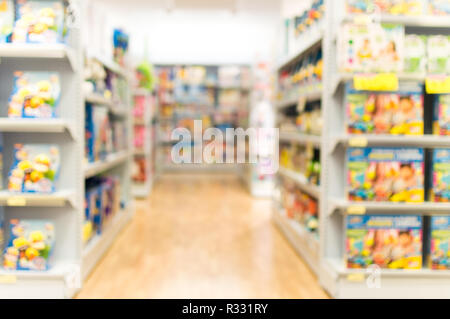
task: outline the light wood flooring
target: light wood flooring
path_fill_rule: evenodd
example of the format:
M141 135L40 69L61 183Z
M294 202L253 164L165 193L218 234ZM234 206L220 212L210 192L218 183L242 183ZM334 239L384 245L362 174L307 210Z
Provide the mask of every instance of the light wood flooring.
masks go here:
M291 298L327 298L314 276L271 221L271 201L252 199L237 177L228 175L177 175L163 175L155 185L152 195L147 200L136 202L137 210L134 219L124 230L85 283L78 298Z

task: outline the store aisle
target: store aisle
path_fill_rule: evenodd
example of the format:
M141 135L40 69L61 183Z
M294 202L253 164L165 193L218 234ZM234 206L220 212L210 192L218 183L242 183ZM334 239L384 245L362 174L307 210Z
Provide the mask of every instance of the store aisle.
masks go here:
M270 220L271 202L252 200L236 176L180 175L165 175L158 181L150 199L137 203L137 213L133 221L123 232L111 249L86 282L78 297L83 298L296 298L323 298L327 297L312 274Z

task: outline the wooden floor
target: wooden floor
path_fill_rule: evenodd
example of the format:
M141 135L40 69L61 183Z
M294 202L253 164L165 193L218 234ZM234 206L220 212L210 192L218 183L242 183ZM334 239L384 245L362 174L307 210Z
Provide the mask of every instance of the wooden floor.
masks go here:
M226 175L213 177L206 175L165 175L159 179L151 196L148 200L137 203L137 213L130 225L126 228L86 282L78 297L83 298L288 298L327 298L313 275L271 221L271 202L252 199L236 177Z

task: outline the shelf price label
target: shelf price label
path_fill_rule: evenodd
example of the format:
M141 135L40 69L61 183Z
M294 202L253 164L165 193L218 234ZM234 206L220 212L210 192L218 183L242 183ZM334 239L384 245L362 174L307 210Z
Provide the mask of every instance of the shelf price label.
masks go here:
M365 276L364 273L352 273L347 275L347 280L351 282L363 282L365 280Z
M446 94L450 93L450 76L440 75L436 75L432 76L428 76L425 82L426 92L429 94Z
M347 208L347 214L350 215L362 215L366 214L366 208L363 206L351 206Z
M27 205L26 198L22 196L12 196L7 199L7 206L22 207Z
M363 148L368 146L368 141L366 137L354 137L349 139L349 146L352 147L359 147Z
M397 91L399 88L399 83L398 76L394 73L378 73L376 74L360 74L354 75L353 81L355 89L361 91Z
M1 275L0 278L0 284L15 284L17 281L17 277L14 275Z

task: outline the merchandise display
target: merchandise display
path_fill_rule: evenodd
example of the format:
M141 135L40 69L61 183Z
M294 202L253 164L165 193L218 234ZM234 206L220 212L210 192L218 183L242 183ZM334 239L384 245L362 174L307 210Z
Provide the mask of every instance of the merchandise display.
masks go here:
M430 268L436 270L446 270L450 269L450 216L432 216L431 219L431 229L430 234L431 238L430 245Z
M433 151L432 164L431 170L432 172L432 180L430 188L430 200L436 202L450 202L450 149L437 149Z
M450 94L444 94L442 95L438 95L435 99L433 125L433 132L435 135L448 136L450 135Z
M16 144L14 151L14 162L9 174L8 185L8 189L13 192L36 193L50 193L55 191L57 181L61 163L59 147L55 145L37 144Z
M15 43L60 43L65 41L65 37L67 33L66 22L66 9L65 2L61 0L15 0L15 13L16 18L14 25L12 40Z
M426 14L428 7L427 9L428 0L377 0L373 1L369 0L347 0L347 11L350 13L374 13L394 15L417 16L421 15Z
M318 213L318 201L314 198L298 189L295 184L287 180L284 180L281 192L281 204L285 211L288 218L297 222L310 232L317 234L319 226Z
M404 26L393 24L379 24L381 23L366 24L344 23L339 34L339 39L338 64L341 72L400 72L404 69L405 49L404 51L405 33Z
M361 216L349 215L347 219L346 244L346 262L348 268L366 268L372 265L376 265L381 268L398 269L422 269L422 218L419 216Z
M280 166L298 173L302 174L307 179L309 183L316 185L320 185L321 166L320 163L320 150L314 148L310 146L306 146L300 145L293 144L289 145L280 145Z
M419 203L424 201L424 153L422 149L402 149L376 148L354 149L350 148L348 151L348 198L352 201L381 201L404 202L412 202Z
M0 43L4 43L11 42L11 38L13 30L15 15L14 4L14 0L3 0L0 4Z
M348 83L346 94L347 114L347 121L348 133L353 134L366 134L370 133L381 134L406 135L423 135L424 131L424 121L423 117L424 109L424 104L422 90L422 86L418 83L402 83L398 92L371 92L357 91Z
M9 224L7 239L7 243L3 257L3 261L4 269L9 270L22 270L43 271L48 270L51 266L50 258L55 245L55 226L53 222L44 220L18 219L12 219Z
M15 72L14 77L13 91L10 98L9 105L8 116L16 118L52 118L56 117L56 108L58 107L61 91L59 76L57 73L43 72Z

